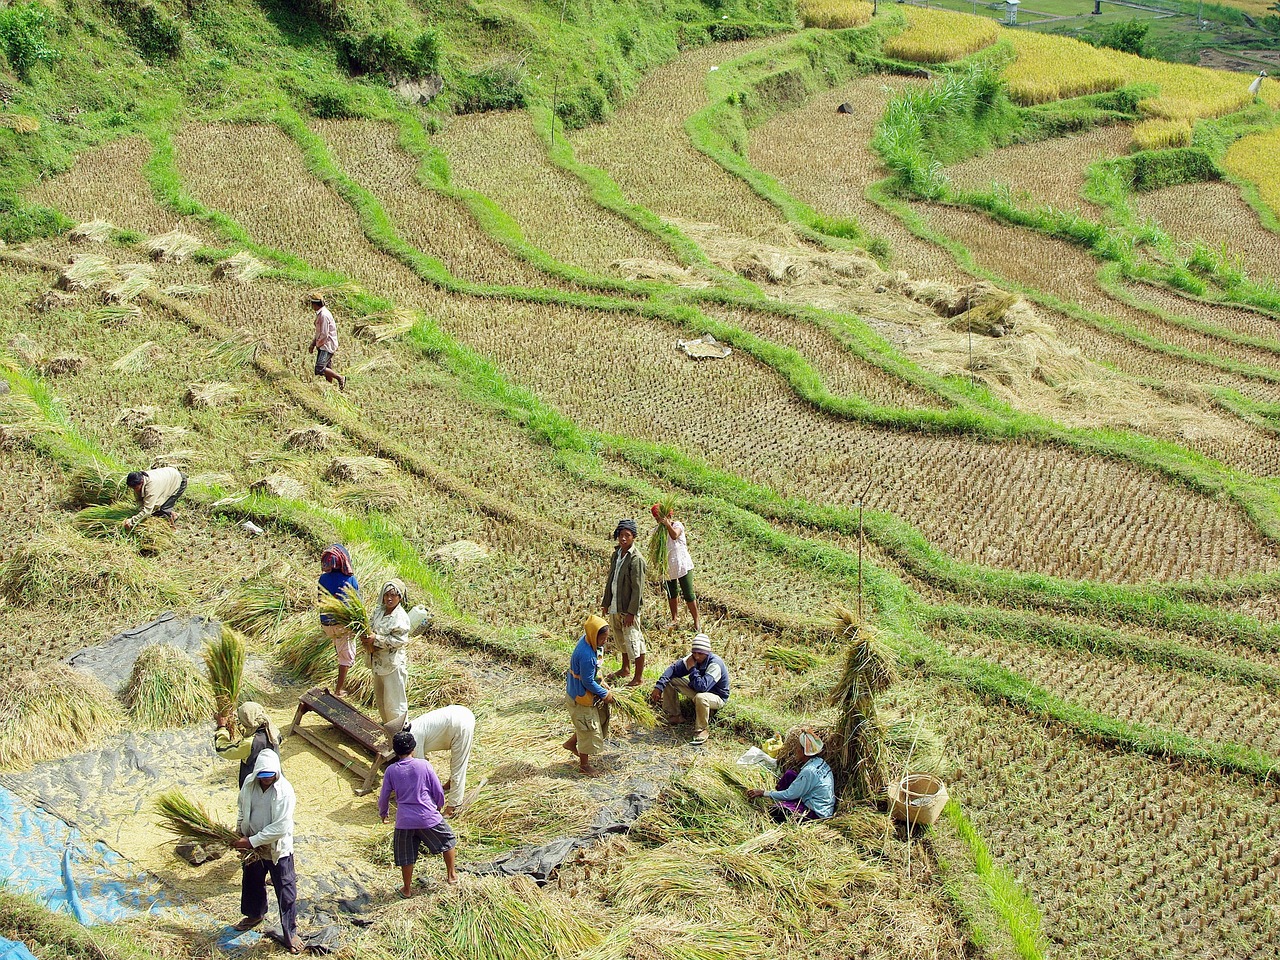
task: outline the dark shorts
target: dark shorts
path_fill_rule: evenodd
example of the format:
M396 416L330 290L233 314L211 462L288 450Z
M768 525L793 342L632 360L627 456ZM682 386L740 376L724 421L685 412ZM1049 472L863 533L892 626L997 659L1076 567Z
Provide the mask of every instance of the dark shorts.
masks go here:
M416 864L420 850L424 845L432 855L440 855L456 846L456 836L446 822L442 822L432 828L405 829L395 828L393 838L394 865L401 867Z
M677 595L677 589L686 602L695 602L693 587L693 571L691 570L677 580L665 580L663 584L665 593L668 599L675 599Z
M317 349L316 361L314 371L316 375L322 375L326 369L330 367L333 354L327 350L321 349Z

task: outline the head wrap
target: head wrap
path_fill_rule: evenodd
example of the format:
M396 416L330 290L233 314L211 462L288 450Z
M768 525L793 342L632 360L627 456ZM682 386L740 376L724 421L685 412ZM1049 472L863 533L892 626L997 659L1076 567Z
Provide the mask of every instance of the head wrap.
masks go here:
M699 633L694 638L692 642L692 652L710 654L712 649L710 639L706 634Z
M588 617L584 624L584 635L588 641L593 647L598 649L600 645L598 641L600 631L606 629L608 625L606 620L600 616L593 615Z
M237 720L242 734L250 736L258 730L265 728L269 740L273 747L279 746L281 734L269 718L262 706L252 701L246 701L237 710Z
M404 584L402 580L393 578L384 583L379 595L380 599L384 597L388 591L393 589L398 594L403 604L407 597L407 592Z
M632 519L624 519L619 521L612 535L612 539L617 539L621 531L626 530L630 531L634 536L638 536L638 528L636 522Z
M354 572L350 555L343 545L335 543L325 548L321 555L321 563L323 572L338 572L346 576L352 576Z
M802 731L799 736L800 745L803 752L806 757L812 757L817 755L823 750L824 744L821 738L808 731Z
M392 741L393 750L397 756L405 756L413 753L417 743L416 739L412 733L407 730L403 730L393 736Z

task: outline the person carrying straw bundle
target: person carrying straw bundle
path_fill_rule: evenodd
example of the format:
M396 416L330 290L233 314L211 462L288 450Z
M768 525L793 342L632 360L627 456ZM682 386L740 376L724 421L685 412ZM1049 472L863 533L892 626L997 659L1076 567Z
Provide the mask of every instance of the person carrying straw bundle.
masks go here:
M316 352L314 372L316 376L324 376L327 382L337 382L340 390L345 390L346 377L337 373L332 366L332 359L338 348L336 323L322 296L317 294L310 297L310 303L315 312L315 336L308 352Z
M608 680L616 680L627 676L631 659L635 662L634 676L627 686L639 686L642 682L643 667L647 650L638 622L645 584L645 561L636 547L637 525L633 519L625 519L618 522L612 537L617 543L611 558L609 573L606 579L601 609L602 614L608 617L609 632L618 649L621 661L620 669L609 676Z
M175 505L187 488L187 477L178 469L171 467L163 467L131 472L126 477L126 485L133 493L140 508L135 515L123 521L124 529L129 530L153 515L168 520L176 526Z
M325 548L321 555L321 574L318 580L317 597L322 600L329 596L341 600L345 594L359 595L359 585L353 570L350 554L342 544L335 543ZM345 682L350 667L354 665L356 651L355 638L350 628L339 623L333 615L322 611L319 615L322 632L333 642L338 664L338 671L334 695L342 698L345 694Z
M443 784L447 796L443 812L445 817L452 817L462 801L465 791L467 770L474 738L475 717L471 710L462 705L450 705L424 714L409 723L407 729L417 741L414 756L426 760L426 753L448 750L450 755L450 779Z
M669 604L670 620L668 629L675 630L677 626L679 600L682 596L692 619L695 633L701 632L699 610L693 588L693 562L688 548L685 527L674 515L674 510L664 510L663 504L654 504L651 508L651 514L664 531L666 539L666 565L663 587Z
M390 796L395 795L396 814L393 838L394 863L401 868L402 878L401 898L412 897L411 885L414 868L424 845L432 855L442 855L446 870L446 883L453 885L459 881L454 866L457 837L439 812L444 802L444 792L437 775L428 761L414 756L416 741L412 733L402 730L392 738L395 760L385 770L378 802L378 811L383 823L388 822Z
M274 887L281 919L281 938L292 954L300 954L305 946L296 935L296 873L293 852L294 813L296 798L292 787L282 774L279 757L274 750L265 749L258 756L251 777L241 786L239 797L237 828L241 838L234 843L235 849L259 854L242 865L241 921L233 926L235 930L244 932L262 923L267 911L266 879L269 875Z
M380 593L381 602L370 614L370 631L363 639L364 648L370 658L370 667L373 675L375 700L384 728L390 736L403 730L408 714L407 684L408 674L406 646L409 641L411 624L403 603L406 591L403 581L393 578L384 584Z
M602 617L592 615L584 623L584 632L574 650L566 677L566 702L575 731L562 746L578 758L579 772L592 777L599 772L591 765L590 757L602 753L605 745L605 734L600 708L613 702L614 694L601 684L597 676L600 653L608 639L609 627Z
M281 740L280 731L270 719L261 705L247 700L236 711L237 726L242 735L240 739L233 741L230 731L229 712L216 718L217 727L214 739L214 749L219 756L227 760L239 761L239 783L241 787L253 771L258 758L264 750L278 751Z
M727 666L721 658L712 652L709 636L699 633L692 641L691 654L671 664L658 680L650 696L653 703L661 702L666 723L674 726L686 722L681 711L680 698L682 694L693 701L695 716L695 728L691 746L704 745L709 737L710 713L724 706L730 695L730 680Z
M825 742L811 729L794 728L787 733L778 761L783 773L773 791L753 789L747 791L746 796L752 799L764 797L772 801L769 813L777 821L826 819L834 815L836 806L835 780L833 770L821 755Z

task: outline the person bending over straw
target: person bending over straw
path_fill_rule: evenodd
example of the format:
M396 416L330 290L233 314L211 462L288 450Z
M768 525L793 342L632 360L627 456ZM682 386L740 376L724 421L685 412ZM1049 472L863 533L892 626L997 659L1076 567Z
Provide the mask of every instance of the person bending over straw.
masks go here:
M566 677L567 704L575 732L563 745L565 749L577 756L581 773L593 776L599 771L591 765L590 757L603 752L605 736L599 706L613 703L614 694L601 684L597 677L599 655L608 639L609 628L602 617L590 616L584 626L584 633L574 650Z
M690 655L673 663L661 676L650 695L651 701L662 703L665 720L670 726L684 723L680 702L681 693L693 701L695 713L695 729L691 745L700 746L708 740L710 713L724 706L730 695L730 682L728 668L722 659L711 651L710 639L704 634L698 634L693 640Z
M766 797L773 802L769 812L775 821L827 819L834 814L836 805L834 772L825 759L820 755L824 748L824 743L812 730L794 728L787 733L779 760L779 766L784 772L773 791L753 789L746 791L747 798Z
M444 793L437 775L428 761L413 756L416 743L414 735L406 730L394 735L392 743L396 758L385 770L378 802L378 811L383 823L387 822L390 798L394 794L396 801L396 814L393 841L394 863L401 868L402 878L401 898L412 897L411 883L415 865L424 845L432 855L442 855L446 870L446 883L455 884L459 881L454 868L456 836L439 812L444 800Z
M233 844L238 851L257 851L259 857L242 865L241 921L233 926L238 931L248 931L263 922L267 911L266 880L269 874L274 887L281 919L281 940L294 955L303 952L303 943L296 935L296 875L293 852L295 795L292 787L282 774L279 757L274 750L264 749L258 756L252 775L240 788L237 827L241 837Z
M612 536L618 543L612 554L609 573L605 583L601 612L609 618L609 631L619 651L621 662L620 669L609 676L608 680L616 680L627 675L631 658L635 661L634 676L627 686L640 686L647 649L638 621L645 583L645 562L635 545L638 527L633 519L623 519L617 525Z
M321 557L322 572L318 580L317 597L322 600L328 595L342 601L345 592L358 596L359 585L353 570L350 554L342 544L332 544L323 551ZM332 615L321 612L319 616L322 631L334 644L338 665L338 670L334 696L341 697L345 695L345 682L350 667L354 665L356 649L354 635L349 628L338 623Z
M426 759L426 753L448 750L450 754L450 778L443 785L448 794L443 811L444 817L452 817L462 801L465 791L467 770L474 736L475 716L467 707L459 705L450 705L424 714L409 723L407 730L414 736L417 744L414 755L421 759Z
M407 689L408 670L405 647L409 640L410 622L402 602L406 593L404 583L396 578L384 583L380 594L381 604L370 613L370 633L364 637L364 647L370 658L370 665L373 676L375 701L384 727L390 736L404 729L408 712Z
M667 562L663 587L668 601L670 616L669 629L673 630L677 628L679 598L683 597L692 620L695 633L701 632L699 611L693 588L693 562L689 553L684 525L671 513L664 513L661 504L654 504L651 509L652 516L665 530L667 541Z
M278 751L281 740L280 732L260 705L250 700L240 705L236 712L237 725L242 735L240 739L233 742L229 729L229 717L226 713L216 718L217 727L214 739L214 751L225 760L239 760L239 783L242 787L253 771L258 758L264 750Z
M337 382L340 390L345 390L346 377L337 373L332 366L332 359L338 348L336 323L323 298L317 294L310 298L311 307L316 310L315 323L315 335L309 351L317 353L314 370L315 376L324 376L327 382Z
M170 466L131 472L126 476L126 485L133 493L140 508L137 514L123 521L122 527L129 530L152 515L166 519L176 526L176 516L175 505L187 488L187 476L177 469Z

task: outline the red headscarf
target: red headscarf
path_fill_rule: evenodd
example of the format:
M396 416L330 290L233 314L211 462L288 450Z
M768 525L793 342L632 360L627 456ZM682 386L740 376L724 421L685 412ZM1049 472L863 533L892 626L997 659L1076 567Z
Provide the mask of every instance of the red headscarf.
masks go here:
M332 544L323 551L321 557L321 563L323 572L337 571L347 576L353 576L353 570L351 558L345 547L340 544Z

